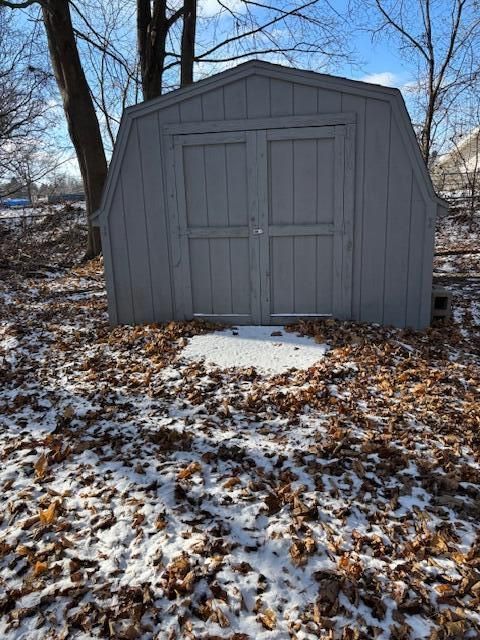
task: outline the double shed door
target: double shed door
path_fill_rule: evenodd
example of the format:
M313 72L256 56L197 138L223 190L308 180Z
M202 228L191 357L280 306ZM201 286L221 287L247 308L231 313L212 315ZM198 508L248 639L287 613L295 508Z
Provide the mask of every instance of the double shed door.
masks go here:
M324 316L349 317L351 310L351 275L353 184L353 124L174 135L174 179L176 186L176 203L172 233L172 253L176 255L175 284L178 317L200 317L242 324L282 324L294 318Z

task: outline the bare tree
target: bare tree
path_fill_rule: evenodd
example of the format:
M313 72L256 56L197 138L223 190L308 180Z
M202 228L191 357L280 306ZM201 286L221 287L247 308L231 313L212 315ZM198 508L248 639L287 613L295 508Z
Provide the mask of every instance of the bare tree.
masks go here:
M170 30L183 13L183 6L173 11L168 8L166 0L137 0L137 39L144 101L156 97L162 93L162 82L165 69L167 38Z
M43 134L48 125L48 120L45 116L47 110L45 89L48 81L43 73L33 67L31 58L29 54L28 43L13 23L12 16L7 14L5 8L0 8L0 183L15 172L16 151L28 140L38 137Z
M197 77L204 77L235 62L262 56L292 64L299 62L308 67L325 69L333 61L343 61L350 56L346 39L342 34L342 18L322 0L282 0L272 3L261 0L217 0L217 6L209 13L195 0L184 0L180 3L167 4L166 0L137 0L137 38L144 100L159 96L166 89L171 89L191 83L194 79L194 70Z
M197 17L197 0L184 0L183 11L183 26L181 44L181 63L180 84L183 86L193 83L193 78L195 55L195 36Z
M426 165L430 164L435 137L442 126L448 110L462 92L478 76L478 62L475 58L480 39L480 16L476 0L404 0L400 3L396 0L365 0L366 4L375 11L376 18L370 29L375 34L388 34L396 40L401 50L416 67L417 80L415 89L419 108L419 142ZM473 76L470 71L473 65L475 69Z
M12 147L6 164L0 163L0 175L2 175L2 182L0 186L0 196L5 197L12 195L20 190L27 195L32 203L38 186L44 180L52 178L60 167L71 161L72 157L64 157L51 145L46 142L44 138L20 139Z
M13 9L24 9L33 5L39 5L47 39L51 63L62 100L70 137L76 152L85 190L89 229L86 258L95 257L101 250L100 235L98 229L93 227L90 222L90 214L99 207L103 188L107 173L107 164L99 124L89 86L80 59L70 12L69 0L0 0L0 5Z
M107 152L111 153L116 137L122 113L127 105L138 103L141 90L135 42L135 30L131 28L135 17L135 5L121 0L85 0L78 2L70 1L75 32L83 65L88 78L92 96L99 118L99 122Z

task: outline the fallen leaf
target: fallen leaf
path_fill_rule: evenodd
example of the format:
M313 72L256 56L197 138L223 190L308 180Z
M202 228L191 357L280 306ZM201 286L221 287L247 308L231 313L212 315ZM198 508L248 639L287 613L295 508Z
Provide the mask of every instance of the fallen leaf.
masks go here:
M33 572L35 576L37 576L45 572L48 568L47 562L43 562L37 561L34 566L34 568Z
M37 461L35 462L34 467L36 475L38 478L42 479L44 476L48 467L48 460L45 454L41 454Z
M276 629L277 619L275 612L271 609L266 609L263 614L260 615L258 619L265 628L269 630Z
M74 417L75 413L75 412L74 408L70 405L69 405L64 409L63 414L64 418L68 419L72 419Z
M190 478L193 474L200 471L201 470L201 466L199 462L196 461L191 463L186 467L184 468L178 473L177 479L181 480Z
M40 509L39 512L40 523L46 525L51 524L55 520L56 516L56 511L57 503L53 501L47 509Z
M228 489L229 489L241 483L241 480L237 477L231 477L223 484L223 488Z

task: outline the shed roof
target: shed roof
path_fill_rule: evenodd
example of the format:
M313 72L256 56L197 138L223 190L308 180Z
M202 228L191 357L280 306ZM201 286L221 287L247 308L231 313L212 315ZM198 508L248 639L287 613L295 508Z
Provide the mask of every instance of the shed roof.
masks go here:
M410 156L418 171L422 176L428 192L441 206L445 206L445 201L436 195L430 176L420 151L409 115L401 93L398 89L337 76L289 67L258 60L251 60L196 82L191 85L170 92L148 101L126 108L122 116L120 127L106 182L103 193L101 206L92 217L93 223L98 225L109 200L109 196L117 180L131 125L135 119L176 104L193 97L243 78L255 75L259 75L336 91L340 91L365 97L375 98L389 102L400 121L401 128L410 152Z

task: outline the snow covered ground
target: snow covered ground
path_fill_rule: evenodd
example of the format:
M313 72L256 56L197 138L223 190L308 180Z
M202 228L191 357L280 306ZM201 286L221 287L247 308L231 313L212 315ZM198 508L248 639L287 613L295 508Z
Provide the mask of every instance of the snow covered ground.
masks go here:
M3 500L0 515L0 637L10 640L108 637L122 639L326 639L335 640L479 638L480 630L480 353L476 254L440 257L436 265L437 277L454 291L455 322L442 324L423 333L329 321L300 323L260 344L275 350L270 339L294 341L297 333L313 337L321 358L296 364L302 368L272 374L265 359L238 369L199 361L193 352L205 337L211 346L213 326L194 323L108 328L101 261L68 268L57 245L49 269L17 262L11 230L3 239L0 286L0 489ZM38 228L16 250L23 256L33 255L32 237L41 243L45 264L52 228ZM439 247L449 252L449 229L439 231ZM468 249L480 248L470 237ZM452 269L441 269L446 257Z
M321 359L328 347L315 342L312 337L298 335L284 331L282 327L274 326L239 326L205 334L193 336L181 354L184 358L195 361L201 360L221 368L242 367L254 367L261 373L282 373L292 368L301 369L307 369Z

